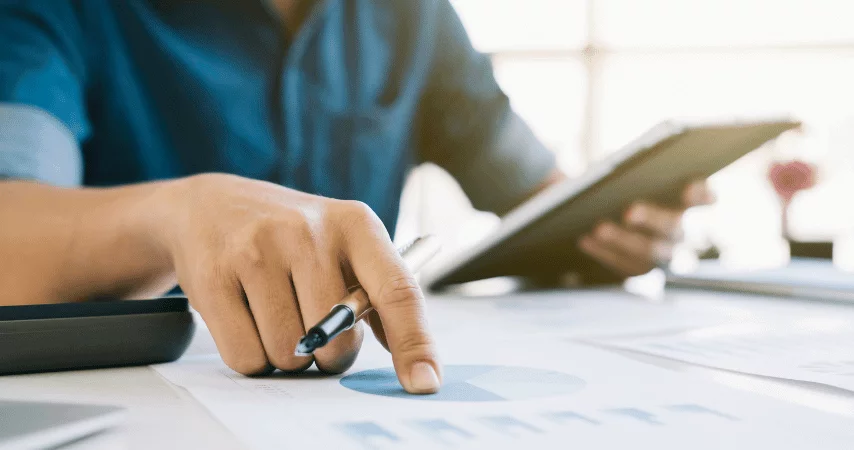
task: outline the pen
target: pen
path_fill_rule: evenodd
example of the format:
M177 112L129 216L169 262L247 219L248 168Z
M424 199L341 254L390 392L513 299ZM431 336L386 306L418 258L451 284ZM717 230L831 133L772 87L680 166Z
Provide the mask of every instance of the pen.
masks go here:
M307 356L311 354L317 349L323 347L331 340L341 333L353 327L361 318L372 310L368 296L362 287L357 287L338 304L333 307L329 314L322 319L319 323L307 331L306 335L301 338L295 350L295 356ZM416 273L434 256L438 253L440 247L435 237L428 235L417 238L407 245L399 249L400 254L411 272Z

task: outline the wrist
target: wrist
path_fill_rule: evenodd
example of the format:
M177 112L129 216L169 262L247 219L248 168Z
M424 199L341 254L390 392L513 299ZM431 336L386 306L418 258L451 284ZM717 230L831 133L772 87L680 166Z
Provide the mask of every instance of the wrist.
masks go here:
M46 291L32 294L40 302L82 301L97 298L139 298L162 294L175 285L175 278L171 256L156 238L158 234L153 203L159 188L156 184L140 184L131 186L106 188L59 189L47 186L34 185L25 199L33 206L29 212L34 221L27 233L35 239L37 235L43 240L30 251L41 256L30 272L44 271L53 275Z
M166 292L176 285L174 255L169 238L172 221L171 214L171 187L174 181L164 181L123 187L113 191L113 199L107 203L104 216L115 232L114 244L116 253L123 253L115 259L128 266L123 272L134 274L135 281L130 283L131 289L123 296L140 297L155 296Z
M131 234L137 237L141 245L145 247L147 254L162 265L166 263L168 270L174 271L174 256L176 252L176 224L181 220L180 216L185 210L178 205L185 179L171 180L149 183L137 186L139 190L126 210Z

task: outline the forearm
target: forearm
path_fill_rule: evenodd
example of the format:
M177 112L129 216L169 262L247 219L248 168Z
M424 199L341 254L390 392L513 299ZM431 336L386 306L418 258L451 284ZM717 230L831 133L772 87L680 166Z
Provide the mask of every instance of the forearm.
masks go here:
M154 209L156 193L166 185L155 183L108 189L64 189L23 181L0 181L0 305L47 303L83 300L100 297L128 297L145 295L164 290L174 283L172 264L167 252L153 238L158 219Z

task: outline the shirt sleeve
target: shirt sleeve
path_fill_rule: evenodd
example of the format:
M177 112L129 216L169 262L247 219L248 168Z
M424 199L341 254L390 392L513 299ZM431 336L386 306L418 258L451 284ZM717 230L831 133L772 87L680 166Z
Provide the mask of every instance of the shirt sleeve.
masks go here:
M30 179L52 184L69 186L81 184L82 168L80 144L89 134L89 125L85 108L85 94L86 66L83 51L83 36L77 15L69 1L16 1L0 0L0 111L0 178Z
M458 16L448 0L438 0L433 61L418 116L419 152L422 161L434 162L449 172L460 184L475 208L503 214L522 202L540 186L556 167L554 155L538 140L525 122L512 111L509 100L497 83L490 58L474 49Z

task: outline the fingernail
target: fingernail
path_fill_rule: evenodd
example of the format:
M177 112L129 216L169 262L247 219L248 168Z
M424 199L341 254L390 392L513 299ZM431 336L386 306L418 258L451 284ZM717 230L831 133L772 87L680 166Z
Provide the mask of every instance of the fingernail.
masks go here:
M432 366L425 362L417 362L412 367L410 374L410 384L415 393L424 394L434 393L439 390L440 385L437 374Z
M635 225L639 225L644 223L646 214L645 209L641 206L636 206L631 209L627 219L628 222Z

